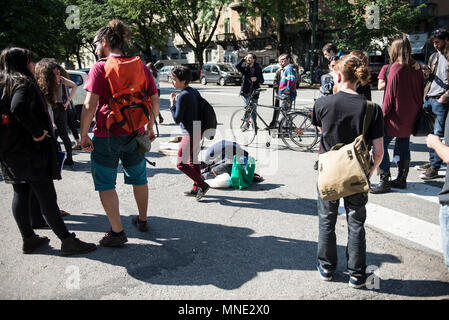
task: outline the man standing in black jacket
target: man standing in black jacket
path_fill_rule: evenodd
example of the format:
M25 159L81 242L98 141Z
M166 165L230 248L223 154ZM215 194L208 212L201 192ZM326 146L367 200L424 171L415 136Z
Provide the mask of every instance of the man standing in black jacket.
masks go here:
M254 53L248 53L245 57L238 62L235 66L238 71L242 73L243 79L240 93L243 97L245 105L246 107L253 91L259 88L264 81L262 70L260 66L256 61L256 57ZM254 127L257 132L257 128L258 130L256 123L257 119L257 115L253 111L252 118L254 123ZM257 105L259 96L259 93L253 97L252 102L253 105ZM256 111L256 109L253 110Z

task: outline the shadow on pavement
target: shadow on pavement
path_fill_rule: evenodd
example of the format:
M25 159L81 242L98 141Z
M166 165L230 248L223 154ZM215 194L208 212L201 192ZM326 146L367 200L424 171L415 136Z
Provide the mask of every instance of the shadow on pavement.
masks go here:
M125 268L130 276L141 281L154 284L181 286L199 286L212 285L225 290L237 289L261 273L276 270L299 270L314 271L316 267L316 255L317 245L315 241L300 240L271 236L254 236L254 231L248 228L234 227L222 225L156 217L150 217L150 231L142 234L131 226L131 217L124 221L124 227L130 240L136 238L149 243L145 244L128 243L121 248L106 248L100 247L95 251L82 257ZM70 231L103 231L108 227L105 215L87 214L83 216L68 216L65 221ZM379 266L383 263L399 263L399 259L393 255L372 253L367 252L367 263ZM338 245L338 254L343 262L346 248ZM70 219L84 223L71 224ZM404 295L410 294L404 291Z
M210 195L201 202L204 203L210 203L217 202L224 206L229 206L239 208L247 208L264 210L266 211L271 210L294 214L312 215L317 216L317 201L312 199L299 198L295 199L275 198L247 198L243 197ZM261 188L268 185L264 183ZM279 185L271 185L276 187Z

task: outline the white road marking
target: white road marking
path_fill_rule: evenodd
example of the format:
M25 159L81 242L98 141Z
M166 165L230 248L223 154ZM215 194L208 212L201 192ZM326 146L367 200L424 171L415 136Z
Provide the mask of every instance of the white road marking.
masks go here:
M374 227L404 239L418 244L435 251L442 253L442 248L440 228L438 225L386 208L376 204L368 203L366 207L367 209L367 217L365 225ZM339 213L345 214L344 207L339 207Z

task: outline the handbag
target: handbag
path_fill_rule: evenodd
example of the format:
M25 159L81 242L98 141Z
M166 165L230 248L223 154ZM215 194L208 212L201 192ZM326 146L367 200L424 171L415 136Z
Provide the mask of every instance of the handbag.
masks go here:
M354 194L368 192L370 188L370 184L368 178L371 166L368 146L365 141L364 136L371 121L375 104L368 100L364 117L362 134L355 139L352 143L346 145L342 143L333 146L331 150L325 153L319 155L319 160L318 169L319 173L318 178L318 189L322 199L328 201L334 201Z
M434 132L434 125L436 116L432 111L425 109L427 108L422 108L417 115L414 125L413 130L413 136L417 136L418 137L422 136L426 136L429 134Z
M239 161L234 154L231 176L231 183L232 187L236 190L240 190L248 188L252 183L254 179L255 165L255 159L252 157L241 157Z

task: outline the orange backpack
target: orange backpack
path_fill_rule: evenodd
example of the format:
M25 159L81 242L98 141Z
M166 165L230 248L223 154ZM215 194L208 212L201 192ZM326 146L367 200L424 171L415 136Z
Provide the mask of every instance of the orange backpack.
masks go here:
M109 104L111 110L107 119L106 126L109 130L113 124L116 124L129 133L133 133L142 128L148 123L152 110L151 100L147 88L147 81L142 60L138 57L110 57L106 59L105 70L105 77L108 82L111 92L111 96Z

